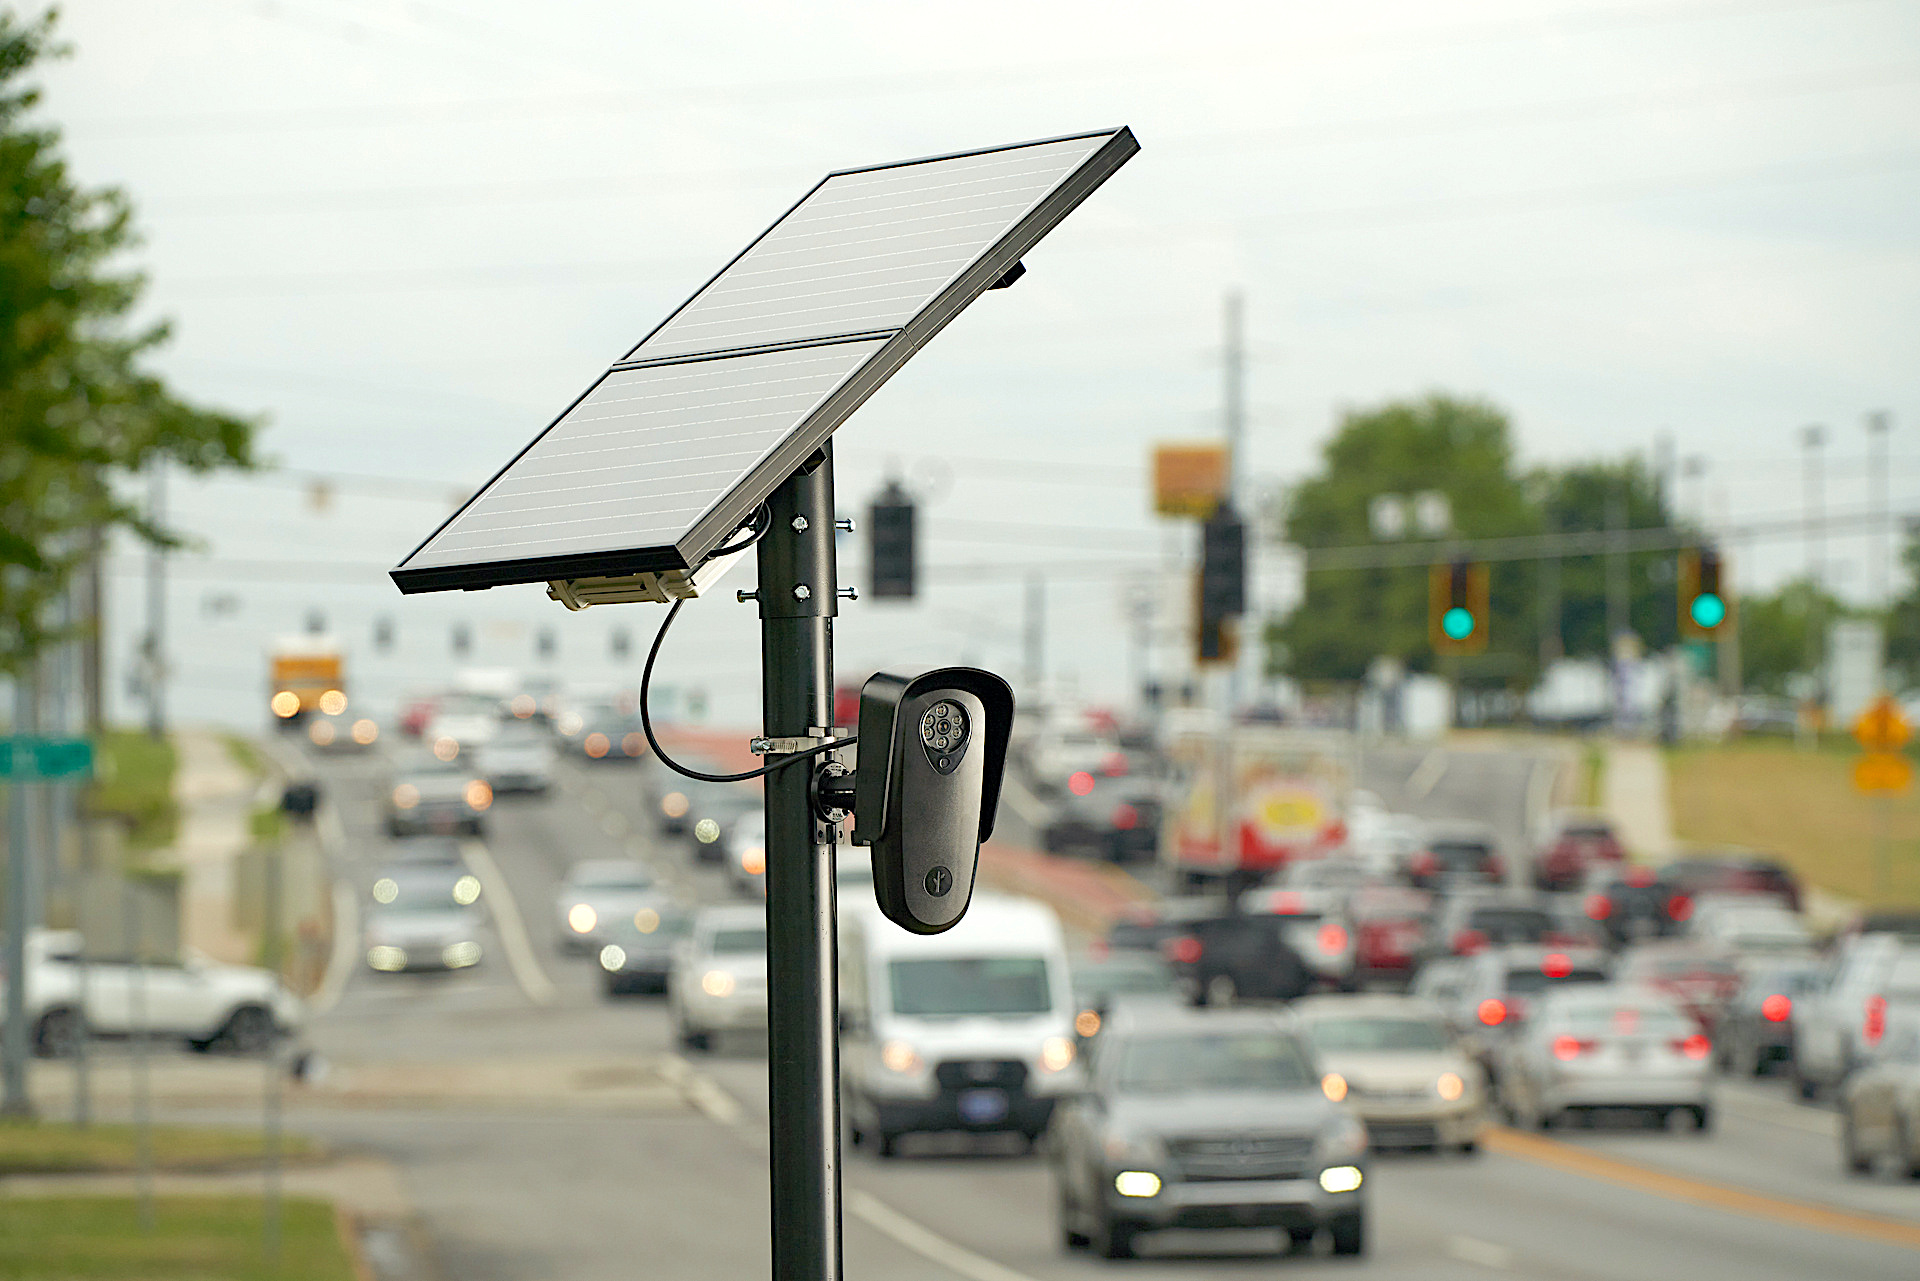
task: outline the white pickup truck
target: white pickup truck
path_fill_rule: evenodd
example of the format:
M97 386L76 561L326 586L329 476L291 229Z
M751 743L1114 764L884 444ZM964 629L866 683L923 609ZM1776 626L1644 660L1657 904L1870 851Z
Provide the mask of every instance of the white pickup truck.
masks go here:
M150 1037L182 1040L198 1051L221 1045L240 1053L257 1053L299 1026L305 1016L301 1002L267 970L222 964L191 955L179 961L136 964L123 960L92 960L85 968L84 994L80 958L81 936L75 931L36 930L29 934L26 947L26 1007L35 1054L46 1058L71 1055L81 1035L126 1037L143 1028ZM0 993L4 993L5 976L0 974Z

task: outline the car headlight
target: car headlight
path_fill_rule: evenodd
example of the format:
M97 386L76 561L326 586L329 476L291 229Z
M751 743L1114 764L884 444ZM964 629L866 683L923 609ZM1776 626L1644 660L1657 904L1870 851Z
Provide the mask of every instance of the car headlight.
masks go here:
M918 1073L924 1065L919 1053L908 1043L898 1040L889 1040L881 1046L879 1055L881 1063L888 1071L904 1075Z
M411 809L418 805L420 798L420 794L418 788L412 784L402 783L395 787L392 794L392 802L397 809Z
M1047 1038L1043 1043L1040 1055L1040 1064L1043 1070L1050 1073L1060 1072L1072 1064L1075 1056L1075 1046L1070 1038L1056 1036Z
M570 929L579 934L586 934L593 930L597 922L597 913L591 905L584 903L577 903L570 908L567 914L567 922Z
M602 968L612 973L617 973L624 967L627 957L625 950L618 945L609 943L602 948L599 955L599 962Z
M1365 1154L1368 1148L1368 1136L1363 1123L1350 1116L1342 1116L1319 1135L1318 1152L1323 1162L1332 1163L1355 1159Z
M709 818L702 818L695 824L694 833L696 840L703 844L711 844L718 840L721 834L720 824L716 820Z
M404 969L407 963L407 953L400 947L388 945L376 945L368 949L367 959L371 968L382 971L392 972Z
M1452 1072L1444 1072L1438 1077L1434 1086L1436 1094L1444 1101L1452 1102L1461 1099L1466 1091L1466 1083L1460 1074Z
M442 952L442 962L449 968L464 968L477 964L481 955L481 949L478 943L470 940L457 942L447 945Z
M1138 1198L1150 1198L1158 1194L1162 1186L1162 1181L1158 1175L1150 1171L1126 1170L1117 1174L1115 1178L1115 1189L1122 1196Z
M724 998L735 992L736 980L732 974L723 970L714 970L706 973L701 980L701 989L709 995L718 998Z

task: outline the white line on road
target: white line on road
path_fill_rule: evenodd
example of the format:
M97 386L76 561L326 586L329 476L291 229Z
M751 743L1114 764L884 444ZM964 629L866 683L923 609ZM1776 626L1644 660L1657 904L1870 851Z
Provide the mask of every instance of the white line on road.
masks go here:
M690 1105L718 1125L737 1126L744 1118L743 1110L737 1101L709 1077L696 1071L686 1059L678 1055L668 1054L660 1062L660 1076L680 1091Z
M538 965L520 914L503 875L484 843L471 839L460 842L462 854L469 867L478 878L515 978L527 998L536 1005L544 1006L553 1003L556 989Z
M973 1252L933 1232L865 1192L856 1189L847 1192L846 1205L853 1214L902 1245L969 1281L1034 1281L1029 1275L1008 1268Z
M1445 749L1437 747L1428 752L1408 778L1405 790L1410 798L1422 799L1429 795L1445 773L1448 766L1448 758Z
M1514 1252L1507 1247L1466 1236L1452 1236L1446 1241L1446 1252L1454 1258L1491 1269L1507 1270L1513 1268Z
M1716 1093L1716 1102L1724 1110L1754 1121L1794 1129L1828 1138L1836 1138L1840 1131L1840 1119L1838 1114L1776 1101L1770 1098L1753 1098L1735 1094L1732 1089L1722 1086Z
M1011 773L1003 775L1001 795L1002 799L1013 808L1026 823L1036 828L1044 827L1048 818L1046 807L1037 799L1021 780Z

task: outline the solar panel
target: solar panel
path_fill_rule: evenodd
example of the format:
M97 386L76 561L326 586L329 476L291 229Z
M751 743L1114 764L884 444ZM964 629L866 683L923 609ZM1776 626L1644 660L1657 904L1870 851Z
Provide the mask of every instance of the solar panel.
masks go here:
M407 593L688 569L698 565L862 402L975 297L1011 275L1024 253L1139 149L1129 130L1119 129L830 174L605 374L397 568L391 577Z

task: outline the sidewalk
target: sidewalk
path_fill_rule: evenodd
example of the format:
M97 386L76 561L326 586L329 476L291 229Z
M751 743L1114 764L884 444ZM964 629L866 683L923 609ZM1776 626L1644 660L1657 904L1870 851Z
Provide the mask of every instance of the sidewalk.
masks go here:
M1672 859L1677 851L1671 821L1666 765L1659 748L1646 742L1606 740L1604 747L1605 764L1601 805L1630 856L1658 865Z
M170 862L181 870L181 938L190 947L220 961L242 964L253 962L251 939L234 926L235 860L248 846L257 782L234 757L225 740L212 730L188 728L176 731L173 738L178 760L172 791L180 809L180 823Z

